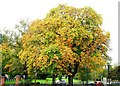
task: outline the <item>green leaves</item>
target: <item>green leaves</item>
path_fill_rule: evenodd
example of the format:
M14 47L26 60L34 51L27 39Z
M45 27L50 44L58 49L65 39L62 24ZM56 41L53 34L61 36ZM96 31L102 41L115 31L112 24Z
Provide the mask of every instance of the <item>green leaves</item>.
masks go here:
M108 47L110 35L111 34L103 32L100 26L102 24L102 20L101 16L94 11L91 7L77 8L70 6L63 5L59 5L59 6L50 10L50 11L44 19L40 20L38 19L33 21L30 26L28 31L26 32L22 38L22 46L23 48L20 53L19 56L22 61L28 61L27 63L28 67L28 71L33 68L33 63L39 69L45 72L49 71L49 72L53 73L54 72L58 73L59 72L69 75L75 75L75 71L79 72L78 71L78 69L86 66L92 71L98 70L95 67L96 65L100 67L104 65L106 60L108 59L105 55L108 50L109 45ZM68 67L70 66L71 68Z
M60 60L62 56L59 50L58 46L54 45L50 45L47 49L46 47L45 54L48 55L50 58L51 60L54 56L55 55L59 57Z

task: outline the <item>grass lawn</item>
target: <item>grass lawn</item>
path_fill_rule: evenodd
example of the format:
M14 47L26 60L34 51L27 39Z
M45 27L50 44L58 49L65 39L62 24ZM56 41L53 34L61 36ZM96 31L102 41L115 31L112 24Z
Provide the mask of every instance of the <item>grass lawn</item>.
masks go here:
M52 78L46 78L46 80L38 79L37 80L36 78L36 83L39 82L41 84L52 84ZM73 78L73 82L76 84L80 83L80 80L74 79ZM68 79L61 79L64 80L68 83ZM35 80L32 80L32 84L33 82L34 84ZM58 80L58 78L55 79Z
M15 84L15 80L7 80L6 79L5 84Z
M52 84L52 78L46 78L45 80L41 79L36 79L36 83L40 82L38 83L42 84ZM8 80L4 82L6 83L4 84L15 84L15 80ZM78 84L80 81L81 80L73 79L73 82L76 84ZM68 83L68 79L61 79L64 80ZM30 82L34 83L35 81L35 79L34 79ZM24 82L24 80L19 81L22 82ZM58 78L55 79L58 80Z
M39 82L41 84L51 84L52 82L52 78L46 78L45 80L43 79L36 79L36 83ZM35 81L35 79L33 79L32 82L33 84Z

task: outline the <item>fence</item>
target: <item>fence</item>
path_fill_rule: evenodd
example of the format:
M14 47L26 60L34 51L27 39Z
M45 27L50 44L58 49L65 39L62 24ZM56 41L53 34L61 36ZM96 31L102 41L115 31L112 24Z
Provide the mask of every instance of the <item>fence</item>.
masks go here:
M0 78L0 86L8 86L6 85L5 84L5 76L0 76L1 80ZM18 85L19 85L19 78L20 78L18 74L15 78L15 84ZM7 85L10 86L12 85Z
M38 83L34 84L36 83L28 84L20 84L19 81L20 78L18 74L15 78L16 79L10 79L16 82L14 83L16 84L8 84L10 85L5 84L5 77L4 76L0 76L1 80L1 81L0 84L1 82L0 86L70 86L67 84L54 84L56 85L48 84L42 84ZM75 84L72 86L97 86L94 84ZM110 85L103 85L106 86L120 86L120 84L112 84ZM100 86L102 86L101 84Z

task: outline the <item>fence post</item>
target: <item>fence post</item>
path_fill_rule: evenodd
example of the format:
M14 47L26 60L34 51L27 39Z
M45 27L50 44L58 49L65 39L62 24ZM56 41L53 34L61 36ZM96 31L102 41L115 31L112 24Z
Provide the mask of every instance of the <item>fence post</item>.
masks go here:
M20 85L19 84L19 80L20 76L18 75L16 75L16 86Z
M0 86L2 85L2 76L0 74Z
M1 76L1 86L4 86L5 82L5 76Z

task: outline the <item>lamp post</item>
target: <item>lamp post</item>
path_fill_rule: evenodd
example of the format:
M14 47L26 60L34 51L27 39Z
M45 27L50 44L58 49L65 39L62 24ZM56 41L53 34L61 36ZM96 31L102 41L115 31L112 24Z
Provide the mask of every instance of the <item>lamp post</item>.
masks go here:
M85 69L86 75L85 73L86 85L88 86L89 74L89 68L87 66Z
M108 80L109 86L110 86L110 75L109 77L110 69L110 64L108 64Z
M109 85L110 86L110 75L109 77L110 70L110 66L112 65L108 64L107 65L108 69L107 67L108 71L107 77L108 76L107 78Z
M35 83L34 82L35 86L36 86L36 82L37 72L35 67L34 73Z
M86 82L87 86L88 86L88 68L86 66Z

